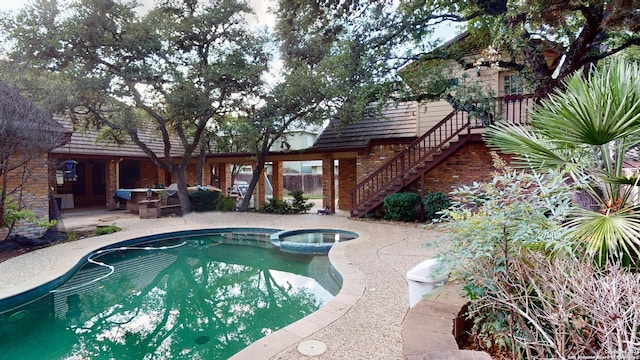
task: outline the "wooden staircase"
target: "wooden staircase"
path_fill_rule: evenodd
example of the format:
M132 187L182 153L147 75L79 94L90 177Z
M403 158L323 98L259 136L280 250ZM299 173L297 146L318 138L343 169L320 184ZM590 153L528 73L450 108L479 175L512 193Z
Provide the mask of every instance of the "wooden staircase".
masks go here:
M373 173L355 186L349 193L351 202L350 217L363 217L369 212L382 204L386 196L400 191L435 167L450 155L472 139L472 129L484 127L481 122L466 111L458 110L449 114L427 132ZM524 123L527 109L531 103L531 97L523 96L512 97L498 99L496 113L504 120L515 123Z
M426 173L467 142L470 136L459 136L462 135L470 135L471 125L468 114L463 111L454 111L447 116L423 135L373 173L350 190L351 208L350 213L351 217L361 217L381 204L386 196L400 191Z

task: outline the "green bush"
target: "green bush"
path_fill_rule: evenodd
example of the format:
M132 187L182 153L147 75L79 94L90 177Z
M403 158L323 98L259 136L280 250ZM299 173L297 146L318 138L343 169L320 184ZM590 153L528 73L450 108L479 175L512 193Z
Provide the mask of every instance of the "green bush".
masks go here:
M211 191L203 190L194 190L189 193L190 198L192 205L193 211L199 212L212 211L216 209L215 201L217 196L219 196L219 193Z
M279 214L291 214L292 212L291 205L286 201L276 198L272 198L267 200L264 206L264 211L268 213Z
M390 220L410 222L416 220L416 205L418 205L421 200L420 194L407 192L405 193L398 193L387 196L384 201L385 219Z
M303 197L303 191L299 190L289 193L293 198L293 202L292 200L291 207L292 213L305 213L313 207L313 203L307 203L308 198Z
M227 197L216 191L200 190L194 190L189 193L190 199L192 204L193 210L197 212L216 211L233 211L235 208L235 199L231 197Z
M472 337L485 349L493 348L509 353L514 352L513 358L550 358L553 354L541 353L536 356L527 355L527 351L539 351L542 347L530 350L543 342L538 336L541 329L553 331L561 322L548 313L538 319L531 321L519 316L514 309L522 309L523 315L536 313L542 304L554 308L556 299L573 297L550 291L544 281L539 283L534 271L530 269L534 261L532 257L539 258L541 267L549 259L575 258L580 249L574 249L568 238L568 230L564 225L571 208L572 196L563 176L557 173L533 173L511 170L496 154L492 154L496 169L502 170L489 182L464 186L450 193L452 206L444 210L445 227L441 228L448 235L441 240L438 258L451 269L452 279L460 282L470 301L468 315L473 320ZM565 280L553 280L560 284L574 282L571 273L567 271ZM544 295L555 294L548 297L540 297L534 292L533 284L540 287ZM545 323L537 328L533 324L539 321ZM569 335L555 338L569 339ZM567 325L561 332L572 326Z
M274 198L267 200L264 207L264 211L268 213L281 214L292 214L305 213L313 207L313 203L307 203L308 198L305 198L302 191L295 191L289 194L289 195L293 196L293 201L291 202L278 199Z
M449 197L443 192L429 192L423 197L422 201L424 205L424 213L427 219L437 219L441 217L441 211L448 208L451 205Z
M227 212L235 210L235 204L236 206L235 198L222 195L219 195L216 199L216 210L219 211Z

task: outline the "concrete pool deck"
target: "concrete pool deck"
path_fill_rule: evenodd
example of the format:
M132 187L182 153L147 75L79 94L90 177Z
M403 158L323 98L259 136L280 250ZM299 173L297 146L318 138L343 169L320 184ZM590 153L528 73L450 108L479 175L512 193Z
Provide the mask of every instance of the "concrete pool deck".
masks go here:
M121 211L99 210L64 212L63 223L67 231L80 230L97 226L115 224L124 230L117 233L83 239L37 250L0 263L0 299L18 294L52 280L67 272L85 255L101 247L127 239L165 232L195 229L232 227L261 227L287 230L320 228L352 231L360 234L358 239L336 244L329 255L332 263L344 278L343 288L333 300L314 313L254 343L236 355L231 359L490 359L487 354L457 350L451 334L452 326L451 316L462 306L462 301L449 284L443 295L420 303L409 312L409 295L405 274L411 268L434 254L434 250L425 248L423 244L434 241L442 234L425 226L412 224L402 225L379 222L351 220L346 212L339 212L333 215L319 215L315 213L296 215L272 215L257 213L192 213L182 217L168 217L141 220L138 216ZM311 357L298 352L298 345L307 340L317 340L327 345L325 353Z

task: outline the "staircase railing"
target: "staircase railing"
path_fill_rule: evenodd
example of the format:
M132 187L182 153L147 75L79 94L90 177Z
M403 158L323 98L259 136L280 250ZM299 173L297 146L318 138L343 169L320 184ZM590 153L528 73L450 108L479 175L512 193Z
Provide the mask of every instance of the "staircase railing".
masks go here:
M350 190L351 206L351 216L357 216L357 209L365 203L378 197L381 192L394 186L404 186L404 175L411 170L421 164L447 144L455 137L466 129L470 133L470 123L468 113L463 111L453 111L413 143L406 149L396 155L383 166L370 175Z
M395 192L407 185L414 179L405 175L415 170L421 166L425 167L425 162L438 154L453 140L464 132L469 136L472 128L485 126L478 118L470 116L467 111L453 111L405 149L397 154L384 165L359 183L349 191L351 203L351 216L359 216L372 209L380 203L379 199L388 193L387 191ZM527 113L533 103L532 96L513 95L497 99L494 119L498 118L511 123L522 124L526 122Z

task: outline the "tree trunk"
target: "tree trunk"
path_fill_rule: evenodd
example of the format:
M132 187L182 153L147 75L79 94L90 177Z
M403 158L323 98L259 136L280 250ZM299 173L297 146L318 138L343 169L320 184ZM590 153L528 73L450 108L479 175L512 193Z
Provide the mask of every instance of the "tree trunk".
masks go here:
M257 184L260 179L260 176L264 168L265 164L265 156L260 156L257 163L255 168L252 173L252 177L249 183L247 191L243 200L240 207L239 211L247 211L249 206L250 200Z
M178 186L178 196L183 214L189 213L192 209L187 187L186 175L186 171L184 167L177 167L174 173L176 177L176 182Z
M197 185L204 185L203 180L203 175L205 167L206 155L206 150L204 146L201 146L200 150L199 159L197 170Z
M3 170L2 175L2 184L0 190L0 229L5 227L4 221L4 217L6 202L7 185L8 181L7 177L7 172Z

